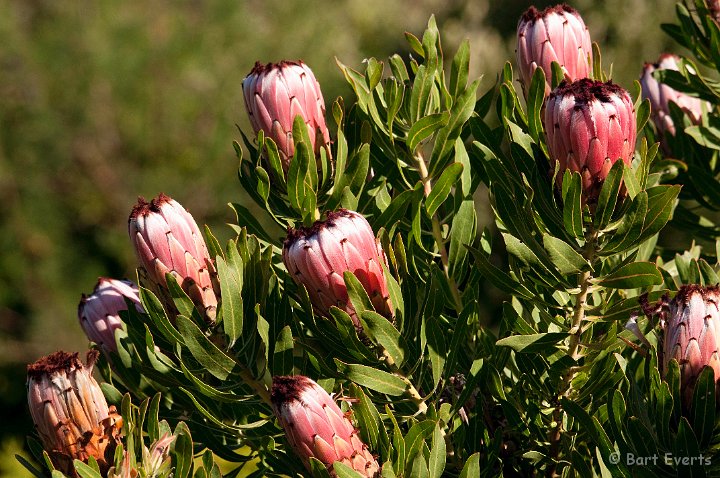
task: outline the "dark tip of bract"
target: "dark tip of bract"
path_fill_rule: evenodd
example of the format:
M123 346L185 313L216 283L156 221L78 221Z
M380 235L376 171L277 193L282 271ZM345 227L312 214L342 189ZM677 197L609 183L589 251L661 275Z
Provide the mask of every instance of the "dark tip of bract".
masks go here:
M271 62L266 64L261 63L261 62L257 60L250 72L247 76L258 75L264 74L271 71L275 69L282 69L288 66L303 66L303 60L282 60L275 63Z
M573 82L569 82L564 80L551 92L550 98L570 95L574 96L576 103L589 103L595 100L602 102L610 102L612 96L619 96L628 95L627 91L620 86L610 81L605 82L584 78Z
M271 401L274 406L278 407L283 404L295 400L299 400L302 392L312 384L309 378L301 375L296 376L275 376L273 379L271 394Z
M704 286L697 284L682 285L673 299L677 303L681 302L685 304L694 293L700 293L703 299L707 299L708 295L713 294L715 295L720 294L720 289L717 285L713 286Z
M337 219L343 217L348 217L352 216L352 212L346 209L341 209L334 211L326 212L326 219L316 221L312 226L306 227L301 226L297 228L288 227L287 234L284 244L284 248L289 248L299 239L310 237L316 234L325 227L334 226Z
M578 13L575 9L564 3L553 6L549 6L543 10L539 10L534 6L532 6L523 13L520 19L520 23L534 23L538 20L552 13L568 13L578 15Z
M70 353L62 351L58 351L47 356L41 358L35 362L27 366L27 374L29 378L38 378L44 375L51 375L62 370L68 372L74 369L78 369L84 367L79 358L79 353ZM96 350L90 350L87 354L86 361L88 367L92 367L98 358L99 352Z
M159 213L162 205L171 202L172 198L161 192L157 197L148 202L141 196L138 197L138 202L133 207L130 215L129 220L133 220L140 216L146 216L151 212Z

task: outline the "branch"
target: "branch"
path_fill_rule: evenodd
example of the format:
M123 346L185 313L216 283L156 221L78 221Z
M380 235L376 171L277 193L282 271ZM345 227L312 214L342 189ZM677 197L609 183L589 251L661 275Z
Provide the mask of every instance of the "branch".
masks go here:
M449 272L449 260L442 234L441 224L436 211L432 218L432 234L439 252L444 273L450 287L451 293L453 298L454 306L458 314L462 312L463 308L462 300L457 285ZM426 199L432 191L432 184L426 164L421 152L417 152L415 156L418 164L418 170L424 186L424 192Z
M568 353L575 362L582 356L579 351L581 335L583 330L582 325L585 318L585 313L590 284L592 276L589 270L580 274L578 279L579 291L575 297L575 305L573 309L572 322L570 330L571 335L568 346ZM572 389L571 383L579 367L570 367L563 376L553 416L554 428L549 432L550 452L550 458L557 459L559 454L559 448L562 432L562 412L561 399L568 396ZM592 266L596 251L596 242L598 234L591 226L587 230L585 248L582 255ZM554 462L546 469L546 476L551 477L556 476Z

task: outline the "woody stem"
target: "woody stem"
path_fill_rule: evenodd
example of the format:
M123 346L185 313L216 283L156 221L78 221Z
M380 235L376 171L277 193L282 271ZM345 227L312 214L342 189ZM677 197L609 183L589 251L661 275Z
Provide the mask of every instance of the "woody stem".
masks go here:
M444 274L449 285L453 300L453 305L459 315L463 308L462 300L456 283L449 270L449 260L442 234L441 224L436 212L431 217L432 223L432 234L438 249ZM417 152L415 158L418 164L418 169L424 188L424 194L427 199L432 190L432 182L423 156L421 152Z
M239 372L240 376L247 385L251 387L264 403L271 405L270 395L266 387L262 385L259 381L255 379L253 375L248 368L242 366Z
M575 362L583 355L579 353L581 335L583 330L582 325L585 318L586 305L589 292L590 282L592 276L589 270L580 274L578 279L579 291L575 297L575 305L573 310L568 347L568 354ZM561 402L562 398L567 397L571 391L571 382L580 367L570 367L563 375L559 390L558 402L553 413L554 428L549 432L550 454L553 459L557 459L559 452L559 447L562 434L562 407ZM597 231L591 227L587 230L585 247L582 254L589 264L593 263L596 251ZM555 465L550 465L547 470L546 476L555 476Z
M407 388L406 392L407 392L411 399L418 407L418 413L423 414L427 411L427 406L425 403L423 398L412 383L400 369L388 352L383 347L382 351L382 355L387 365L394 373L397 376L406 384Z

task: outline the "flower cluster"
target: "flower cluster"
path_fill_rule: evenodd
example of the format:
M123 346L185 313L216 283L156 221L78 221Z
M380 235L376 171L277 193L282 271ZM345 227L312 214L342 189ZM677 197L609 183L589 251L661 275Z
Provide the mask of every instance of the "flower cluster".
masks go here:
M636 132L635 110L629 94L622 88L610 82L595 81L589 78L592 73L592 59L590 35L579 13L564 3L540 11L533 7L529 8L520 19L517 30L517 61L526 94L534 71L542 67L546 78L544 124L550 160L560 165L556 176L557 186L561 188L565 170L581 173L583 186L582 199L593 211L603 183L614 163L619 160L630 166L634 155ZM551 91L552 62L557 62L563 70L565 79Z

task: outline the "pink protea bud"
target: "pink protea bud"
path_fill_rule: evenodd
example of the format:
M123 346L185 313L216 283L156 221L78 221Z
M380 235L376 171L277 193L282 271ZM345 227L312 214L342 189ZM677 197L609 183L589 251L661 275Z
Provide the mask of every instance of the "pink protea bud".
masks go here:
M696 381L704 366L710 366L714 369L716 384L720 378L720 311L718 307L720 303L720 287L705 287L698 285L684 285L670 301L666 296L656 304L648 304L646 298L641 300L645 313L649 316L658 315L663 332L661 344L658 349L661 372L664 377L671 360L676 360L680 365L682 397L686 410L690 406Z
M166 273L171 273L196 306L205 316L206 320L211 322L215 319L219 293L216 270L202 235L193 217L177 202L166 195L161 193L158 197L149 202L139 198L130 215L128 225L129 235L141 266L145 271L153 289L169 310L174 310L174 306L167 293Z
M308 469L310 469L310 458L314 457L326 465L331 476L336 477L332 464L338 461L352 468L365 478L378 476L380 467L366 445L359 439L358 432L325 390L312 380L304 376L278 376L273 378L271 397L274 412L284 430L289 443Z
M656 64L645 63L640 81L642 88L642 97L649 99L651 106L651 118L662 138L665 134L675 135L675 126L670 115L669 103L673 102L685 112L694 124L699 124L702 116L703 101L676 90L667 85L658 82L653 75L653 71L666 69L678 71L677 56L669 54L662 54ZM708 110L710 105L705 103Z
M82 295L78 308L78 315L81 326L89 339L99 345L104 352L118 352L115 340L115 330L122 328L123 323L119 315L120 311L127 310L126 297L134 304L136 310L141 313L145 312L141 304L137 286L131 281L100 277L91 296Z
M91 456L95 458L103 471L107 471L114 459L114 450L119 441L119 432L122 425L122 420L113 407L109 407L98 384L92 376L93 365L98 355L98 351L89 351L86 365L81 364L77 353L73 354L58 352L42 358L28 367L28 401L30 412L44 448L49 454L55 466L69 476L76 476L72 462L75 458L86 463Z
M548 96L545 112L544 123L550 159L559 163L559 171L556 177L558 186L561 186L563 175L567 169L581 174L583 189L583 203L593 207L597 200L602 185L613 164L620 159L630 167L633 158L636 138L636 117L633 103L627 91L613 83L582 79L571 83L563 82Z
M716 22L720 22L720 0L707 0L705 3L708 9L711 16Z
M262 64L258 61L242 83L244 98L250 121L256 134L261 130L276 143L286 175L295 149L292 130L294 118L299 115L303 118L307 127L312 148L316 155L320 155L320 149L324 147L330 156L330 138L325 119L325 102L319 84L310 68L301 61L283 61L276 63Z
M326 221L318 221L312 226L308 228L289 229L283 250L283 262L296 283L305 285L316 311L322 315L328 316L330 307L336 306L349 314L358 330L361 330L360 321L352 304L349 299L343 276L344 271L351 271L363 286L378 313L392 320L394 314L382 265L388 266L384 252L371 227L365 218L356 212L343 209L336 212L328 212Z
M546 79L545 97L551 92L552 62L557 62L563 69L566 79L572 81L590 76L592 69L592 48L589 32L583 20L577 11L564 3L540 11L532 6L522 15L517 28L517 60L523 88L527 92L535 69L539 67L543 69Z

